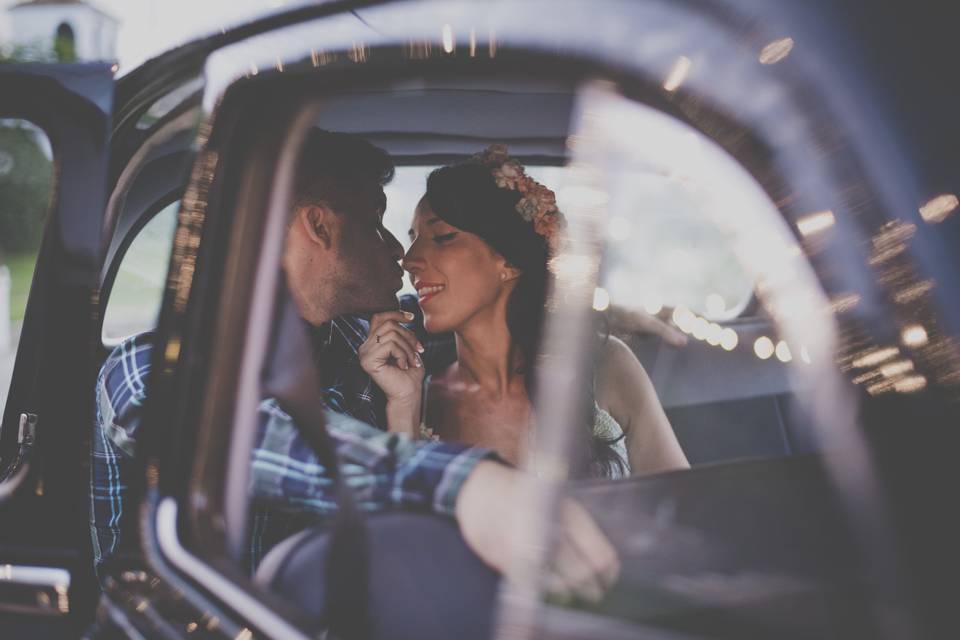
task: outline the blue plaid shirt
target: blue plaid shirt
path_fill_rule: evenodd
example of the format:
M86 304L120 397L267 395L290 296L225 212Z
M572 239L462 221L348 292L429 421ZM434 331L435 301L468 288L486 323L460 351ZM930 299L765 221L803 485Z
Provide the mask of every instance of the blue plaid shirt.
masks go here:
M412 441L367 424L384 425L384 401L378 389L360 367L356 351L367 337L368 323L356 317L341 317L315 331L324 387L321 391L330 409L327 428L336 445L342 473L360 506L370 512L401 507L452 515L461 485L479 460L495 456L489 450L452 443ZM132 545L130 531L135 519L135 505L131 505L129 481L144 471L135 467L135 446L152 359L152 334L129 337L112 352L101 369L97 384L97 416L92 442L91 475L91 531L97 569L105 558ZM251 491L252 499L250 567L255 567L266 551L278 541L335 510L331 479L289 416L270 398L260 404L258 434L252 456ZM428 336L422 332L419 315L415 325L425 347L424 362L429 372L452 362L455 355L452 336ZM419 314L414 297L403 297L401 307Z

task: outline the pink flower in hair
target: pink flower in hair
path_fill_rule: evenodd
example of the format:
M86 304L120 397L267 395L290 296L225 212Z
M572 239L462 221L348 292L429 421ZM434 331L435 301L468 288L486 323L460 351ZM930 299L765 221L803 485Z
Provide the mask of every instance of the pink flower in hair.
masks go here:
M523 166L518 160L510 157L505 145L492 145L483 151L473 156L471 160L488 167L498 187L519 192L523 196L516 205L516 210L525 221L533 223L534 231L545 239L550 250L554 254L559 250L561 231L564 225L564 219L557 206L554 192L527 175Z

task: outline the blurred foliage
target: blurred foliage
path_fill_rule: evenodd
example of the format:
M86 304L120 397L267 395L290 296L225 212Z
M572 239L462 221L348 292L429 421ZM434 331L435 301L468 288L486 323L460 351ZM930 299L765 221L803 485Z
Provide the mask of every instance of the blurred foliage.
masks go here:
M38 248L50 200L53 178L53 164L46 151L49 147L42 131L26 122L13 120L0 120L0 252L7 254L29 252Z
M22 320L24 315L29 292L32 282L37 256L35 252L6 256L6 264L9 269L11 281L9 312L11 323L16 323Z
M76 62L77 58L75 43L73 37L57 37L54 43L54 55L59 62L64 62L68 63L72 62Z
M0 44L0 63L45 62L57 62L61 60L55 43L54 48L47 43L38 43L7 45ZM73 49L73 59L63 61L76 61L75 49L72 42L70 47Z

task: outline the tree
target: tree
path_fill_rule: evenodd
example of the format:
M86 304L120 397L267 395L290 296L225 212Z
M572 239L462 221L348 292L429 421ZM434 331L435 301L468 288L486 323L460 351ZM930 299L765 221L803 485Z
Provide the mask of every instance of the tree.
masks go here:
M58 55L56 51L48 45L40 43L31 43L29 44L18 44L14 45L0 46L0 63L44 62L58 62Z
M50 200L53 174L53 164L46 151L46 141L43 132L25 121L9 120L0 120L0 255L32 251L38 248Z

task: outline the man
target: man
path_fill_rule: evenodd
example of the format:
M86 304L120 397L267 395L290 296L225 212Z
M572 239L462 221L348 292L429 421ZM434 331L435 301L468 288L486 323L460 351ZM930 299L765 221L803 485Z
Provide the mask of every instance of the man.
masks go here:
M348 417L330 419L328 429L343 465L351 469L350 488L366 509L412 508L455 517L466 542L487 564L502 572L510 565L510 545L504 544L503 531L513 531L528 508L518 487L525 481L520 473L498 462L492 451L453 443L414 441L368 426L385 424L383 396L358 365L357 350L367 336L368 324L355 316L397 307L396 293L401 283L401 246L381 225L385 204L383 187L392 177L393 165L385 152L354 136L315 131L305 141L294 186L294 199L282 262L290 291L303 319L313 328L325 402L332 410ZM134 454L153 349L149 336L134 336L118 346L102 367L97 386L97 423L92 444L91 528L98 570L104 559L132 544L130 530L136 511L127 504L130 479L144 471L135 467ZM320 516L332 511L329 483L309 481L300 470L318 468L318 461L290 417L270 398L261 405L259 438L253 455L252 498L265 503L291 501ZM571 590L596 598L619 572L616 553L587 514L573 503L563 510L561 554L571 560L560 565L560 582ZM253 565L282 534L293 532L273 525L269 517L253 524ZM450 340L427 344L423 361L449 362L455 356ZM280 533L269 537L262 529L268 524ZM397 317L412 321L412 315L396 310Z

